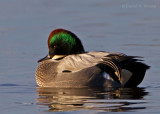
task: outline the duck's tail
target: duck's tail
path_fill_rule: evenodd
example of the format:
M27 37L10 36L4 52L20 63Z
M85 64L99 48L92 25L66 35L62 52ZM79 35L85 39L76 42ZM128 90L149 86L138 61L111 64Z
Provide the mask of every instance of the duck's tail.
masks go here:
M146 71L146 70L150 68L151 67L143 63L138 61L139 60L135 61L131 60L130 61L126 62L128 61L125 62L125 60L122 64L122 66L132 73L132 75L130 79L128 80L124 86L127 87L135 87L139 85L142 81L145 75Z

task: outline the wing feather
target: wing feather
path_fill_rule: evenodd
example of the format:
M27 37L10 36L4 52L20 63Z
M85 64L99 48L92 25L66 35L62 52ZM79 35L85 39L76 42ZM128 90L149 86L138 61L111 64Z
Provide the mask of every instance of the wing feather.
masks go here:
M122 71L121 67L120 62L113 58L107 57L103 58L103 60L104 61L100 62L112 68L117 74L118 79L120 80L121 76L121 69Z
M124 55L126 54L111 52L113 53L105 52L89 52L87 53L82 54L70 55L65 57L61 60L59 62L58 69L57 67L59 73L65 71L76 72L81 70L87 68L94 66L96 66L105 71L109 70L106 68L112 69L112 75L114 72L114 74L118 79L120 82L122 69L121 62L128 60L138 61L140 60L135 58L141 58L143 57L135 56L130 56Z
M63 72L61 71L68 70L74 72L90 67L91 67L97 64L99 62L97 61L102 61L102 59L100 58L95 57L86 53L87 54L84 54L70 55L66 57L61 60L60 61L58 67L59 71L57 72Z

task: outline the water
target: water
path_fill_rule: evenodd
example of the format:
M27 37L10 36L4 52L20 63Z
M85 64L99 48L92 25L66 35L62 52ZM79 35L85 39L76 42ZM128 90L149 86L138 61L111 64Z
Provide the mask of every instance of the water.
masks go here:
M87 113L104 113L108 112L129 113L160 113L160 96L159 98L160 90L160 79L159 75L160 61L160 31L160 0L136 0L132 1L128 0L103 0L99 1L95 0L80 1L76 0L34 0L36 1L29 0L25 1L19 0L9 1L11 0L0 0L0 53L0 113L3 114L29 114L42 113L46 114L55 112L60 113L76 114ZM37 60L43 57L47 54L47 39L50 31L57 28L64 28L70 30L79 36L83 43L86 51L94 50L109 51L116 51L125 53L129 55L134 55L143 56L146 63L151 66L151 69L147 71L145 78L138 88L119 88L97 89L93 88L79 89L50 89L38 88L35 82L34 73L37 65Z
M49 89L43 88L37 88L37 90L39 97L37 100L37 103L45 108L50 112L61 111L65 111L84 110L95 111L95 112L99 111L100 112L120 112L136 110L141 109L146 109L146 106L143 105L146 103L143 99L143 97L147 95L149 93L144 91L146 90L143 88L119 88L96 89L90 89L92 88L84 89L59 89L47 88Z

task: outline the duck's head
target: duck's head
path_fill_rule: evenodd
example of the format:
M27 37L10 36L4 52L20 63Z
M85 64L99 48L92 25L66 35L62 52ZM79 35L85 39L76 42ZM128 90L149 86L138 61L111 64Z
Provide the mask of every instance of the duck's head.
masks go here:
M57 59L61 57L63 57L67 55L76 54L84 53L84 49L82 44L78 37L73 33L67 30L63 29L55 29L57 30L53 30L50 34L48 40L48 46L49 52L47 56L39 60L38 62L40 62L47 59L53 59L51 58Z

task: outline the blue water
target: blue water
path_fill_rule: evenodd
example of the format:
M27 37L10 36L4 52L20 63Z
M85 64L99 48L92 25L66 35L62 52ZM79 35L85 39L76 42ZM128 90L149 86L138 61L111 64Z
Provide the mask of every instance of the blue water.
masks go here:
M29 0L25 1L21 0L1 0L0 3L0 80L0 114L32 114L39 113L46 114L54 112L71 114L92 113L103 113L110 112L127 113L160 113L160 95L160 76L159 78L160 70L160 31L160 0L136 0L132 1L128 0L88 0L84 1L72 0ZM47 39L50 31L57 28L62 28L70 30L79 36L83 43L86 51L90 51L94 50L99 51L109 51L122 52L129 55L134 55L143 56L146 63L151 66L151 69L147 71L145 78L138 88L119 88L97 89L49 89L37 88L34 73L37 66L38 65L37 60L43 57L47 54Z

